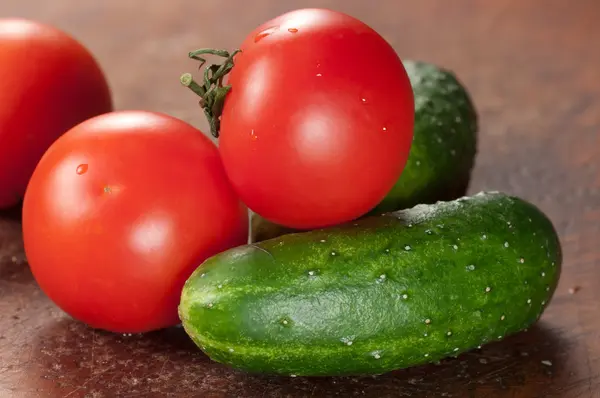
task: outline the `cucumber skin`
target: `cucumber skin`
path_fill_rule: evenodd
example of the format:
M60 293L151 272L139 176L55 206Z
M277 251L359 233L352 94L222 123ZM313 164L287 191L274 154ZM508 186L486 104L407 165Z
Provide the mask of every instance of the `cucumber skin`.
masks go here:
M471 98L466 88L451 71L430 63L406 59L403 63L409 77L415 100L415 121L413 141L408 160L400 177L392 189L386 196L369 214L375 214L413 207L419 204L430 204L441 200L450 201L465 195L468 188L477 150L478 115Z
M253 373L317 376L380 374L397 369L428 363L459 354L527 328L537 321L550 301L559 279L562 263L561 245L552 223L539 209L524 200L499 193L481 193L472 197L370 217L337 227L281 236L275 239L232 249L210 258L191 275L183 290L179 311L183 326L190 337L212 360Z
M452 72L430 63L405 59L403 63L410 79L415 99L415 121L413 141L408 159L401 176L388 194L368 215L378 214L412 207L418 204L430 204L441 200L450 201L465 195L469 184L477 150L478 116L472 100L465 87ZM251 217L251 242L256 242L299 231L275 224L252 212Z

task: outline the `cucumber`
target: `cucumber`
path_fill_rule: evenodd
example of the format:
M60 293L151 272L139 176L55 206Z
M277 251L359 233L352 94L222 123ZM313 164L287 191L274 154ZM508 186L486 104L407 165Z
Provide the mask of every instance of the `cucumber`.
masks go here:
M487 192L470 197L364 218L355 222L330 228L286 235L273 239L228 250L206 260L188 279L182 291L179 313L186 333L212 360L249 372L290 375L323 376L377 374L439 360L503 338L529 327L538 320L553 295L561 272L562 254L559 240L551 221L535 206L524 200L501 193Z
M478 115L469 94L453 72L430 63L408 60L403 63L410 79L415 99L415 124L413 141L407 163L397 183L379 205L370 214L397 210L411 207L420 204L429 204L441 200L453 200L466 194L469 183L477 149Z
M452 72L430 63L419 61L407 60L403 62L409 76L415 99L415 124L413 141L407 163L398 181L388 194L368 215L408 208L420 204L429 204L441 200L453 200L464 195L468 188L477 150L478 115L467 90ZM258 242L296 231L273 223L256 214L252 214L251 223L251 242Z

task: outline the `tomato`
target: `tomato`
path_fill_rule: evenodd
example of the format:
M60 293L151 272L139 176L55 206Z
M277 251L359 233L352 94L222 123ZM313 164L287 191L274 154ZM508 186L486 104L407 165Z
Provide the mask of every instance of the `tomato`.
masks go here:
M77 124L89 118L112 110L111 94L103 73L93 57L86 48L69 35L53 27L33 21L20 19L0 19L0 207L5 208L18 203L22 198L29 179L38 161L55 139Z
M198 130L184 122L163 114L138 111L120 111L95 117L78 125L57 140L43 156L33 174L25 195L23 206L23 230L25 250L33 274L41 289L61 308L73 317L93 327L121 333L136 333L164 328L178 323L177 308L183 283L208 256L247 242L248 232L248 210L239 200L227 179L216 146Z
M377 33L359 20L338 12L320 9L303 9L290 12L265 23L250 34L241 46L228 80L231 89L226 98L221 118L219 146L227 174L240 197L252 210L271 221L288 227L304 229L328 226L355 219L369 211L381 201L394 185L406 164L413 136L414 100L410 82L400 59L391 46Z

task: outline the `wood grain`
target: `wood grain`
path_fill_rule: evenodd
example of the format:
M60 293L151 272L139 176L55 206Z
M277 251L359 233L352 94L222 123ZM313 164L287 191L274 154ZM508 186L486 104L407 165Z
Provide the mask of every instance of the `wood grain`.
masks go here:
M506 191L526 198L541 207L552 218L559 232L564 250L564 270L558 292L539 324L530 331L439 364L400 371L377 377L328 379L278 378L251 376L212 363L193 346L180 328L145 335L123 336L94 331L62 314L37 288L24 260L18 214L3 214L0 220L0 397L353 397L600 397L600 319L596 317L600 296L600 133L600 50L600 7L595 0L568 2L558 0L436 1L255 0L242 7L239 1L146 0L106 0L99 2L22 0L0 2L0 17L21 16L52 23L78 37L97 57L109 79L118 109L150 109L168 113L206 129L194 97L179 85L178 75L195 67L186 57L187 51L205 46L234 48L253 27L285 11L300 7L323 6L345 11L369 23L392 43L402 57L434 62L454 70L470 90L482 118L479 152L470 192L489 189ZM357 62L376 61L376 54L357 54ZM574 295L568 292L573 286L581 287Z

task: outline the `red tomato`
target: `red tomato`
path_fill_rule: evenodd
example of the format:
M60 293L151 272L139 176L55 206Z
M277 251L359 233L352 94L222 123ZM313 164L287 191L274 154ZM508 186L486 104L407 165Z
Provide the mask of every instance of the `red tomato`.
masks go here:
M375 31L360 21L341 13L320 9L302 9L285 14L265 23L249 35L241 46L228 82L232 88L226 99L221 119L219 147L228 176L242 200L254 211L269 220L288 227L308 229L336 224L354 219L368 212L385 197L399 177L406 163L413 136L414 100L410 82L400 59L391 46Z
M89 118L112 110L111 94L103 73L90 53L76 40L60 30L37 22L19 19L0 19L0 207L8 207L19 202L23 196L29 179L38 161L55 139L77 124Z
M26 254L34 276L41 288L56 304L73 317L93 327L121 333L145 332L178 324L177 308L183 283L204 259L221 251L247 242L248 230L247 209L238 199L226 177L217 149L201 132L183 121L161 114L137 111L122 111L99 116L83 122L58 139L44 155L33 174L24 199L23 212L23 231Z

